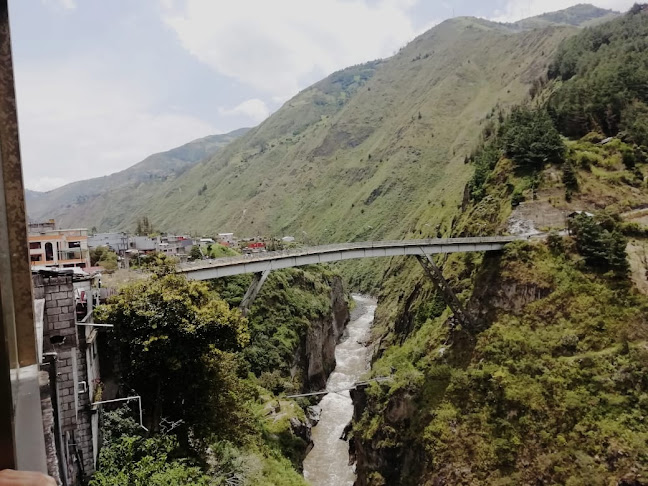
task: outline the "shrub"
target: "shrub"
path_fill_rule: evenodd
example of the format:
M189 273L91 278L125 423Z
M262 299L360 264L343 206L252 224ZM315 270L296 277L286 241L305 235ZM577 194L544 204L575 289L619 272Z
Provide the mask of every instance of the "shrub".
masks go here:
M570 221L570 229L575 239L577 251L584 257L586 263L594 269L602 271L611 271L620 276L628 275L629 267L626 250L627 240L623 235L616 230L616 224L610 229L610 219L606 217L605 221L598 222L593 218L581 213Z
M623 163L627 169L632 169L635 167L636 161L635 153L633 149L629 147L623 147L621 154Z
M522 202L524 202L525 198L525 197L522 192L518 187L513 193L512 196L511 203L512 207L516 207Z
M563 176L562 180L568 190L574 191L578 189L578 184L577 173L576 169L572 163L569 162L564 165L563 170Z
M563 237L559 235L556 231L553 231L548 234L547 239L547 245L550 250L555 254L563 253L564 251Z

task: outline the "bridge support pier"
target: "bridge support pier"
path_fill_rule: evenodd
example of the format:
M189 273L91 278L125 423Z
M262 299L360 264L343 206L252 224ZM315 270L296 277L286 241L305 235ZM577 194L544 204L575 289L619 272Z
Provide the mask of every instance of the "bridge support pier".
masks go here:
M248 313L250 308L256 297L258 293L261 289L271 270L268 269L261 272L254 273L252 282L250 286L246 292L239 306L239 308L242 312L245 317Z
M464 327L471 327L471 322L469 317L456 295L443 276L441 269L436 265L432 257L425 253L421 248L421 255L415 255L427 275L441 294L444 300L455 316Z

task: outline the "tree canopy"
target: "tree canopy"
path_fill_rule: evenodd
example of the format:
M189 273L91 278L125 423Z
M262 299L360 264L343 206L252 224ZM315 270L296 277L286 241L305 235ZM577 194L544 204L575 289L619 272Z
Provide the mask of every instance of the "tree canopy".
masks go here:
M570 221L570 229L573 234L578 252L584 257L587 264L596 269L606 271L610 270L624 277L629 271L629 267L626 250L627 240L616 228L617 224L604 216L600 216L596 219L585 214L579 214Z
M90 250L90 255L91 265L98 265L104 268L106 271L111 272L117 270L118 266L118 259L117 255L113 252L106 246L100 246Z
M617 19L583 31L562 43L549 70L549 77L563 80L550 99L549 108L561 132L569 136L580 137L591 131L599 131L611 136L616 135L619 130L626 130L636 143L648 145L648 16L639 5L627 14Z
M96 308L96 317L99 322L111 323L115 326L114 344L119 356L125 385L137 391L142 397L149 428L156 429L162 417L185 421L188 425L213 423L223 411L217 409L230 390L225 390L222 397L214 387L228 382L228 370L222 369L225 362L230 369L226 353L240 350L249 340L247 321L238 310L229 308L227 304L210 293L205 283L190 281L176 274L153 275L150 279L124 286L109 304Z
M520 167L535 170L539 170L547 163L562 162L565 151L565 146L551 119L544 109L530 109L523 107L518 107L512 111L511 115L503 125L501 130L502 134L502 146L506 155L510 158Z

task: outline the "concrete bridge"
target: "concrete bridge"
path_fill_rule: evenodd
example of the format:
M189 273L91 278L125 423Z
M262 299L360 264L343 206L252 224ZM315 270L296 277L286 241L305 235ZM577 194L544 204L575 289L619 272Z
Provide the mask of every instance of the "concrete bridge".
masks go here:
M497 236L493 237L479 237L363 242L345 243L301 248L288 250L256 253L210 260L205 260L179 265L178 272L193 280L204 280L249 273L254 273L253 282L243 298L240 309L247 311L261 288L270 271L284 268L361 258L388 257L404 255L416 256L427 274L439 288L446 301L460 321L467 323L469 319L458 300L443 277L430 255L463 252L475 252L501 250L506 244L518 240L528 240L530 236Z
M497 236L495 237L479 237L362 242L334 244L277 251L265 252L193 262L180 265L178 271L193 280L204 280L249 273L255 273L291 267L361 258L386 257L405 255L440 254L445 253L489 251L502 249L505 244L518 240L527 240L528 236Z

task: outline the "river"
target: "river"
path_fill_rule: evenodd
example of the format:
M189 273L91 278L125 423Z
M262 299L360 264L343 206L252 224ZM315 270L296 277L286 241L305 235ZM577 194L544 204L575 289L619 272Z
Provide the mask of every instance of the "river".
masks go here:
M304 461L304 477L312 486L353 486L355 479L355 467L349 465L348 443L340 439L345 427L351 420L353 413L353 405L348 391L326 394L319 404L321 411L320 422L312 429L312 438L314 446ZM351 387L369 368L369 351L365 344L369 337L376 307L376 300L363 296L353 295L356 306L352 313L352 318L347 327L341 341L337 346L335 351L336 367L329 377L326 389L331 392Z

